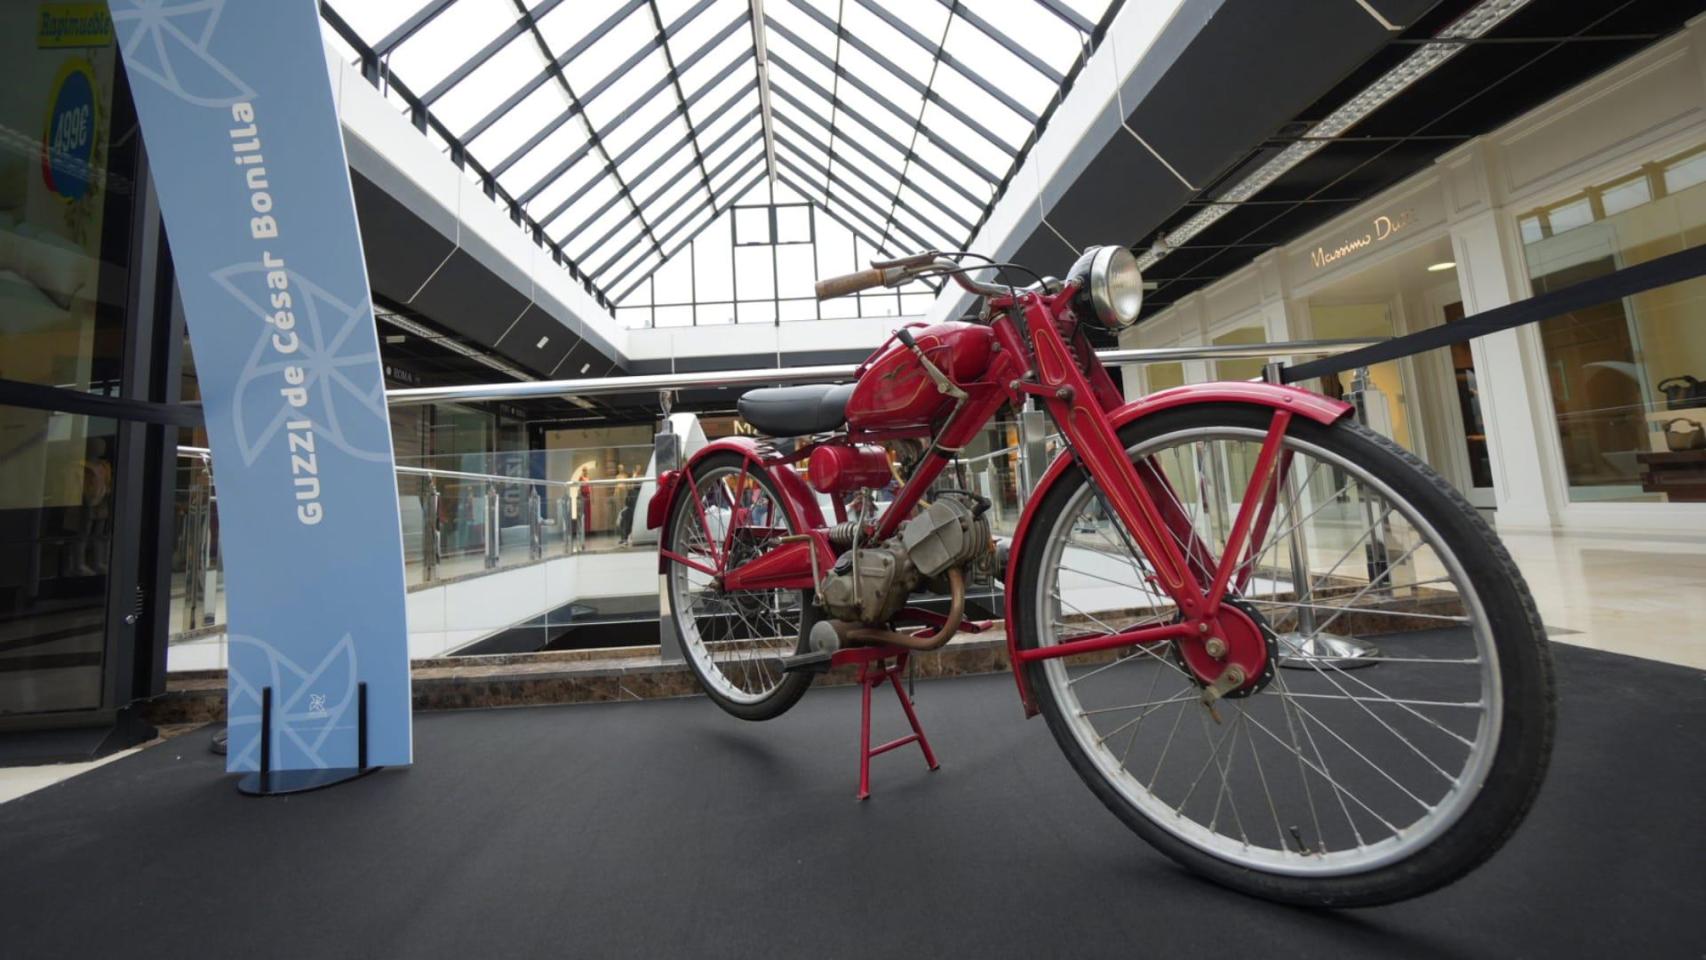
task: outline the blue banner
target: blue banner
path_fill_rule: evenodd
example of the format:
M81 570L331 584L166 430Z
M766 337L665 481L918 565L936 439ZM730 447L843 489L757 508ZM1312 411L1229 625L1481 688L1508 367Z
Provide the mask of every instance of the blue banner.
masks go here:
M212 450L228 599L230 771L258 770L262 688L272 689L272 770L357 766L358 682L368 684L369 763L404 764L411 760L410 692L403 559L392 449L375 325L343 141L333 98L314 0L199 0L193 3L111 0L112 19L132 88L185 309Z

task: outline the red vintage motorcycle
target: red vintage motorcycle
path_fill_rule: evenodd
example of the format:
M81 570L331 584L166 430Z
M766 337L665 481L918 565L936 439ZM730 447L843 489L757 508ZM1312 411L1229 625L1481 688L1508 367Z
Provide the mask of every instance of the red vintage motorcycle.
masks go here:
M972 279L970 271L1022 267L964 262L971 254L921 253L817 284L819 299L942 276L984 299L979 320L900 329L859 367L853 384L752 389L739 400L743 419L769 439L728 438L705 445L682 469L661 477L648 519L660 532L660 562L686 657L711 700L738 718L768 720L790 708L837 651L871 643L926 650L948 643L964 621L967 581L988 570L1004 583L1007 651L1026 716L1041 712L1074 768L1100 799L1136 833L1187 867L1234 889L1293 904L1372 905L1415 896L1451 882L1484 861L1509 837L1534 800L1547 765L1554 724L1551 660L1536 607L1513 561L1470 504L1408 451L1350 419L1348 404L1300 389L1262 382L1215 382L1166 390L1127 403L1090 345L1086 324L1122 329L1138 317L1143 284L1130 251L1109 245L1087 251L1061 280L1041 276L1027 287ZM1003 408L1038 402L1059 430L1064 449L1037 481L1004 551L992 535L988 500L952 487L956 457ZM918 604L924 594L947 598L947 614Z

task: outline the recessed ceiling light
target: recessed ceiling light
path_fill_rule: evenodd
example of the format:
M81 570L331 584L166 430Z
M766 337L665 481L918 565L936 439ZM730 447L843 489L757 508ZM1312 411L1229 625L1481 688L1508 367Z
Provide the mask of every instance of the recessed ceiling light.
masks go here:
M536 349L543 349L547 344L549 340L549 336L542 336L536 344Z
M580 373L583 374L587 373L590 368L590 362L586 362L580 369Z
M1455 268L1455 261L1445 261L1429 265L1426 269L1429 272L1441 272Z

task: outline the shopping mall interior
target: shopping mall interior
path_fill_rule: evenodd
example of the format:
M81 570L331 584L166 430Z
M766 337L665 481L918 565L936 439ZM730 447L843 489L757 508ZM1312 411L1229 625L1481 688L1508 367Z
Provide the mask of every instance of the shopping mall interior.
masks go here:
M1675 0L364 0L27 2L0 9L0 831L0 957L205 953L425 956L1179 955L1204 951L1202 917L1233 916L1263 953L1285 956L1700 956L1706 738L1706 2Z

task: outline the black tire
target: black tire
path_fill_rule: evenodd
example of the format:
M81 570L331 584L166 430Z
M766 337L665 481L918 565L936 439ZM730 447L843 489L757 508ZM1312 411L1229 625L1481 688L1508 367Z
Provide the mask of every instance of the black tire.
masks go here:
M768 695L755 702L743 702L725 695L707 675L706 666L701 664L688 643L689 632L684 617L684 598L677 593L678 579L669 571L671 611L677 637L681 638L686 660L701 688L712 702L728 714L747 721L770 720L784 713L798 702L812 682L814 674L803 671L785 674ZM689 494L689 485L685 479L676 486L664 528L660 532L660 541L673 550L674 535L683 512L696 513ZM710 474L727 468L741 469L743 457L732 451L719 451L700 460L692 469L695 489ZM802 632L810 630L813 616L811 598L804 590L799 593ZM773 503L781 503L780 496L766 473L754 469L748 474L763 486Z
M1291 422L1290 435L1364 465L1426 518L1475 583L1494 639L1504 701L1502 723L1490 771L1465 812L1436 841L1393 863L1364 872L1327 877L1305 877L1264 872L1216 856L1163 829L1112 786L1073 734L1041 661L1026 666L1028 682L1056 740L1078 774L1109 809L1142 838L1185 867L1223 886L1262 898L1297 905L1343 907L1372 906L1412 898L1450 884L1486 861L1508 840L1532 806L1548 766L1555 725L1555 688L1550 652L1533 598L1507 550L1470 504L1444 480L1407 450L1347 418L1326 427L1299 417ZM1016 578L1019 588L1018 647L1035 648L1039 643L1038 615L1028 609L1045 561L1046 537L1085 480L1082 471L1068 471L1045 495L1032 522L1038 539L1025 546ZM1207 404L1163 412L1128 424L1119 434L1126 449L1186 428L1231 427L1267 430L1273 411L1244 405Z

